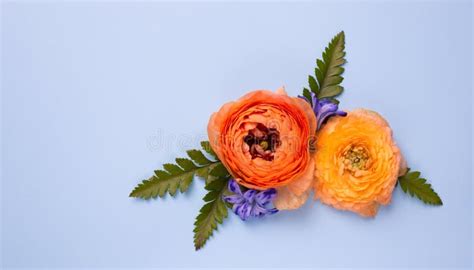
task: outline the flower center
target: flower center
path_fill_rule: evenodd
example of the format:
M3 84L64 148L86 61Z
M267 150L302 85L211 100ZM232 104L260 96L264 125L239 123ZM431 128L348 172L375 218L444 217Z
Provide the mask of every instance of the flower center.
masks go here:
M264 125L259 123L254 129L249 130L247 135L243 139L245 143L249 146L250 152L253 160L258 157L268 161L274 160L274 153L277 147L281 145L280 134L278 130L274 128L268 128Z
M353 174L357 174L361 171L367 170L369 166L370 162L370 159L367 151L364 147L360 146L352 146L344 152L342 159L343 159L344 169L347 170Z

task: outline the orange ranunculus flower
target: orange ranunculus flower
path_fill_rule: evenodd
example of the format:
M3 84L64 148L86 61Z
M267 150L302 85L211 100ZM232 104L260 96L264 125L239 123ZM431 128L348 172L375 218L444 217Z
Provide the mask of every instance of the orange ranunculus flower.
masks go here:
M363 109L358 109L351 112L345 117L333 117L327 123L317 134L315 161L315 198L319 198L323 202L339 209L352 211L367 217L375 216L380 204L385 205L389 203L399 174L406 170L406 165L400 152L392 137L392 132L387 122L378 113Z
M208 134L211 146L227 169L238 183L248 188L260 190L271 188L277 188L277 197L274 201L275 206L280 209L287 209L299 207L306 198L314 178L313 171L314 164L308 145L310 139L316 132L316 118L309 104L301 98L289 97L282 88L275 92L260 90L250 92L236 101L227 103L217 112L211 116L208 126Z

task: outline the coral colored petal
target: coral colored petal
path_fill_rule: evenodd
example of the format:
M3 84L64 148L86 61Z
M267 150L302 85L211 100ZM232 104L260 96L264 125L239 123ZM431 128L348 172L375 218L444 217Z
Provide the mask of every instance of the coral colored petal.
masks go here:
M300 207L305 203L309 196L309 190L304 193L300 195L296 195L287 188L289 187L284 187L280 188L277 188L277 197L274 199L273 203L275 207L279 210L291 210L296 209Z
M296 196L300 196L311 188L314 180L314 166L315 168L314 160L312 157L310 160L310 164L303 175L288 185L288 190L295 194Z
M315 133L316 129L316 118L310 105L302 99L290 97L285 93L283 88L276 93L265 90L259 90L248 93L236 101L227 103L217 112L211 116L208 126L208 135L211 146L223 164L236 181L237 183L250 189L263 190L284 186L300 178L311 164L308 143ZM264 159L251 155L249 146L243 139L258 125L262 125L267 128L277 130L279 134L280 142L276 147L272 148L271 159Z

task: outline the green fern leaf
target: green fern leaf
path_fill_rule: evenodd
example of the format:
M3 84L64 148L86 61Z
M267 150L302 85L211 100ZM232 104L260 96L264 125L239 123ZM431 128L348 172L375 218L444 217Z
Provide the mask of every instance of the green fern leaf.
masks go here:
M202 141L201 144L202 149L207 152L210 156L217 160L218 160L218 158L216 154L213 150L208 141Z
M187 153L188 155L193 161L199 165L208 165L212 163L200 150L196 150L192 149L194 150L188 150Z
M311 91L317 95L319 92L319 88L318 84L316 80L313 76L309 75L308 78L309 88L310 86Z
M176 163L180 166L185 170L189 171L190 170L198 168L191 160L184 158L176 158Z
M420 172L416 171L411 172L408 170L406 174L398 178L398 182L401 188L405 193L409 194L413 197L415 197L427 204L434 205L442 205L443 203L441 199L437 193L433 189L426 179L420 177Z
M322 60L317 59L316 63L315 74L317 81L310 75L308 80L311 91L314 92L319 99L324 98L333 98L341 94L344 89L340 84L343 80L342 74L345 69L341 67L346 63L345 56L345 36L343 31L335 36L328 45L322 55Z
M303 91L302 95L304 96L302 97L305 97L312 107L313 105L312 98L310 90L309 90L306 88L304 88Z
M215 177L220 177L227 178L229 175L229 173L225 167L222 163L220 163L216 164L209 172L209 174Z
M206 181L206 183L207 183L213 180L214 177L209 173L219 164L221 164L220 162L218 163L212 164L208 166L203 167L197 170L196 171L196 175Z
M218 177L228 176L229 174L223 164L219 162L205 167L200 169L196 171L196 175L200 177L205 180L206 184L208 184L214 180ZM217 160L219 159L211 147L209 142L204 140L201 144L202 148L211 156Z
M207 241L213 234L214 230L217 230L218 224L222 224L223 220L228 216L228 212L227 207L222 198L227 189L227 184L230 178L219 178L206 185L205 188L208 192L203 199L206 203L200 210L200 212L195 221L194 235L194 241L195 249L198 250L204 246Z
M187 191L195 175L199 176L206 180L206 183L212 181L216 177L208 173L221 163L219 160L211 161L199 150L189 150L187 153L191 160L186 158L176 158L176 164L163 164L163 170L156 170L153 176L136 186L129 196L144 199L149 199L158 197L164 197L167 193L174 197L178 190L182 193ZM202 145L205 151L211 155L214 153L210 147L206 151L205 144L207 142L203 142Z
M342 93L343 89L339 84L343 81L343 77L340 75L345 71L341 66L347 61L344 59L345 53L344 51L345 47L345 37L344 32L340 32L334 37L326 48L323 54L323 60L317 60L317 64L319 72L316 72L318 80L319 89L318 98L334 97Z

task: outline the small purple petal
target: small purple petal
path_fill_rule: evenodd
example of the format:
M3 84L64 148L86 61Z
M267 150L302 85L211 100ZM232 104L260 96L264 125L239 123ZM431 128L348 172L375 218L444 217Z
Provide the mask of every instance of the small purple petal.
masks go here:
M339 110L335 113L339 116L346 116L347 114L347 112L341 111Z
M345 116L346 114L345 112L341 111L338 110L338 105L332 102L328 99L322 99L317 105L317 109L315 109L317 119L318 123L318 128L319 128L332 116L336 115Z
M257 204L252 208L252 210L251 215L255 217L259 217L263 216L267 213L267 209L266 209L263 207Z
M330 99L326 98L324 98L320 100L319 103L322 107L323 106L329 104L335 104L337 107L337 104L333 103Z
M234 193L233 195L223 196L224 201L232 204L232 211L237 215L244 221L251 217L261 217L266 215L275 213L276 208L268 209L265 206L271 202L274 198L276 194L276 189L269 189L264 191L260 191L250 189L242 193L239 185L236 181L232 179L228 185L228 189Z
M245 221L246 220L250 217L251 209L250 205L246 204L248 203L243 203L245 204L241 204L237 209L236 208L237 214L241 219Z
M338 104L333 103L330 99L327 98L319 99L317 97L313 92L310 92L313 106L312 107L314 113L317 119L317 128L319 129L330 117L335 115L344 116L346 115L346 113L338 110ZM309 102L307 98L303 96L297 96L299 97Z
M276 190L274 188L259 192L255 197L256 202L261 205L264 206L270 202L275 198L276 194Z
M245 213L244 213L246 217L247 218L251 217L251 212L253 207L251 205L247 204L247 206L245 210Z
M240 188L237 182L233 179L231 179L228 184L228 188L231 192L242 195L241 189Z
M266 215L267 214L274 214L278 212L279 210L275 208L270 208L272 209L267 209Z
M317 96L312 92L311 93L312 98L313 110L317 116L320 107L319 104Z
M255 199L255 195L256 195L258 191L254 190L247 190L243 195L243 196L248 203L253 203L253 202Z
M244 208L245 203L243 204L234 204L232 209L235 214L239 216L242 220L245 220L245 218L242 214L241 216L241 210L243 206Z
M240 195L228 195L223 197L224 201L225 201L232 204L240 204L245 202L245 199Z
M238 207L236 209L236 214L243 220L247 219L246 218L244 214L244 211L241 210L247 206L247 204L245 203L243 204L238 205Z
M327 112L332 112L337 111L338 107L338 105L334 103L330 102L326 102L322 101L320 104L320 110L318 112L319 115L323 115L329 113Z
M238 214L238 208L243 204L233 204L232 209L232 211L236 214Z

